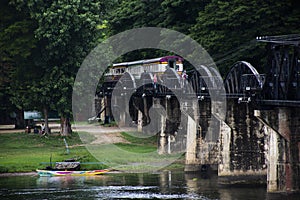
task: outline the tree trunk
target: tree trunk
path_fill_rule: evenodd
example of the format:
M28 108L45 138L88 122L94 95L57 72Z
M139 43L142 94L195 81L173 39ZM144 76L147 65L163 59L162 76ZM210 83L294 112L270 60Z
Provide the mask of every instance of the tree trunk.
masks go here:
M25 110L21 109L16 112L17 114L16 113L15 124L15 128L17 129L21 129L25 128L25 122L24 115L24 111Z
M65 117L61 117L61 123L60 132L62 136L67 136L72 133L71 125L70 120L69 118Z
M48 110L45 106L43 109L44 116L45 128L45 134L50 134L49 124L48 117Z

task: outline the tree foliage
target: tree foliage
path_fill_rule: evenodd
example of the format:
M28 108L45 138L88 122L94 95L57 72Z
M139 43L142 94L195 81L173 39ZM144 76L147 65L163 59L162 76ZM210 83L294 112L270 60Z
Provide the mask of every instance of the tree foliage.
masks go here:
M32 66L30 62L32 55L36 47L36 40L34 37L33 31L35 28L35 22L31 20L27 12L17 12L16 8L9 4L9 0L4 0L0 2L0 75L0 96L1 106L0 110L7 113L14 112L18 112L18 109L22 109L27 105L25 89L29 79L35 78L32 70ZM19 121L16 125L21 127L24 125L23 121ZM14 97L18 96L18 98Z
M108 37L126 30L139 27L160 27L172 29L189 35L205 48L214 59L223 75L225 75L231 65L238 60L247 60L257 68L261 66L266 55L264 47L255 42L256 36L269 35L277 35L299 33L300 29L299 21L300 17L299 3L295 0L280 1L276 0L251 1L234 0L230 1L218 0L164 0L160 1L136 0L106 0L102 1L96 0L87 1L79 0L59 0L47 1L25 0L2 0L0 4L0 63L1 67L0 82L0 98L2 105L7 105L5 109L16 107L22 109L55 110L66 120L71 116L71 96L74 79L77 71L86 55L96 43L102 41ZM123 56L120 60L130 60L154 57L166 54L166 52L151 50L138 50ZM263 73L263 68L258 70Z
M295 33L299 33L299 3L295 0L281 1L277 0L273 1L268 0L260 1L247 1L235 0L231 1L213 0L195 0L197 1L185 0L141 1L138 0L128 1L120 0L113 12L110 13L109 24L111 35L133 28L149 26L161 27L173 29L189 35L205 48L215 60L224 76L230 66L235 62L239 60L247 60L255 66L262 66L262 57L265 57L265 49L261 46L257 45L255 38L262 35L278 35ZM135 56L124 57L124 59L129 59ZM149 57L149 53L144 55Z
M256 36L273 35L278 35L295 33L299 33L300 27L298 20L300 19L299 12L299 6L296 7L296 1L282 1L278 0L272 1L244 1L238 0L228 1L212 0L212 2L206 6L204 11L200 11L197 19L197 23L191 27L191 36L204 46L215 59L224 74L233 63L241 59L248 60L255 66L260 66L262 57L265 57L265 50L256 45L255 40Z
M56 1L15 0L11 2L18 9L20 13L28 13L29 18L29 22L36 25L30 33L36 43L35 52L28 57L25 63L29 63L36 71L28 71L24 74L29 74L31 79L29 84L22 84L23 80L17 77L12 86L21 92L16 92L11 96L11 100L17 105L45 110L51 109L59 112L63 119L69 120L71 113L71 98L73 82L77 71L84 58L93 46L100 33L98 26L102 24L105 11L104 1L82 1L76 0L66 1L54 0ZM26 53L26 51L14 53L19 56ZM25 69L22 65L18 65L18 69L22 71ZM25 101L26 98L31 100L29 105L24 105L29 101ZM8 41L6 45L13 46ZM25 39L24 33L20 38ZM23 32L27 29L21 27ZM31 48L26 49L31 53ZM7 35L12 37L12 34ZM35 73L38 77L36 79ZM14 24L16 30L16 25Z
M204 9L205 5L210 1L208 0L165 0L161 1L135 0L129 1L123 0L119 0L114 6L113 11L108 13L108 19L109 35L113 35L121 32L127 30L134 28L147 27L156 27L167 28L175 30L186 34L190 34L190 27L195 24L198 16L198 12ZM164 51L146 49L148 50L137 50L133 52L127 54L123 56L119 60L133 60L147 58L151 58L161 56L167 53ZM172 52L167 52L168 55Z
M189 35L189 29L196 21L197 16L199 11L203 10L205 6L210 0L169 0L157 1L139 0L135 0L131 1L121 0L115 5L115 9L109 13L109 24L110 30L111 35L133 28L150 26L148 27L161 27L173 29L181 32Z

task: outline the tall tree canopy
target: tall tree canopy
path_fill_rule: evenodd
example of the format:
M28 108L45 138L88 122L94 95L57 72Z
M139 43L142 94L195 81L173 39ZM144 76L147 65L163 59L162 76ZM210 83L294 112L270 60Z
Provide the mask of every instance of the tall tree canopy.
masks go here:
M191 36L204 46L214 58L224 75L228 71L228 67L240 59L245 59L249 61L255 66L261 66L261 57L265 57L265 49L263 50L258 47L254 41L256 36L269 35L278 35L296 33L300 32L299 18L300 19L299 5L298 1L294 0L283 1L279 0L269 1L271 0L257 1L253 0L247 1L236 0L228 1L213 0L206 6L204 11L200 11L197 19L197 23L191 28Z
M168 28L179 31L190 36L203 46L215 60L222 74L225 75L231 65L238 60L244 60L248 61L258 68L266 57L265 48L255 42L255 37L263 35L278 35L296 33L300 33L300 6L297 0L282 1L278 0L249 1L235 0L230 1L220 0L165 0L159 1L137 0L106 0L102 1L96 0L87 1L79 0L59 0L47 1L25 0L2 0L0 5L0 63L1 67L0 82L0 98L2 105L7 105L4 109L11 109L15 106L20 109L34 109L43 110L47 115L48 109L57 111L62 117L64 124L62 133L69 132L68 122L71 112L71 93L75 75L82 61L94 45L105 38L129 29L148 26ZM151 51L136 51L121 58L125 60L154 57L167 52ZM11 101L14 106L10 105Z
M124 0L121 0L114 5L114 10L109 13L109 24L111 35L133 28L150 26L153 27L161 27L168 28L179 31L188 35L190 27L196 23L196 19L198 16L199 11L204 10L205 5L211 0L167 0L159 1L137 0L128 1Z
M75 0L63 1L57 0L51 1L19 0L15 0L14 4L20 11L29 13L31 18L37 25L34 31L34 35L38 42L38 52L33 59L34 61L34 66L42 71L40 79L34 80L31 85L31 95L32 101L39 105L39 109L44 111L46 117L49 109L57 110L60 115L62 120L62 128L61 133L66 134L71 131L70 126L69 119L71 115L71 98L73 82L77 71L81 63L93 46L95 41L99 36L99 30L97 27L102 24L105 11L104 1L81 1Z
M124 0L120 0L114 4L114 8L113 11L108 13L109 18L108 19L109 34L112 35L134 28L147 27L156 27L167 28L175 30L186 34L190 34L190 27L195 24L198 16L198 12L204 9L205 5L211 0L167 0L159 1L137 0L128 1ZM159 51L148 50L144 51L135 51L124 56L123 57L124 60L132 60L155 57L164 55L167 52Z
M110 17L108 23L111 35L133 28L139 27L150 26L163 27L173 29L189 35L203 46L215 60L220 69L221 73L225 75L231 65L240 59L247 60L256 66L262 66L262 57L265 57L265 49L257 44L255 40L256 36L265 35L278 35L295 33L299 33L299 3L295 0L279 1L281 0L269 1L271 0L256 1L252 0L248 1L236 0L231 1L213 0L198 0L194 1L188 0L172 0L154 1L136 0L130 1L120 0L115 6L114 12L108 13ZM149 54L136 52L149 58ZM123 59L130 59L137 56L135 55Z
M24 121L22 116L22 110L29 106L26 95L27 86L29 81L34 78L37 71L32 68L31 58L36 47L37 41L34 36L33 32L36 27L35 22L31 20L29 14L25 12L18 12L14 6L10 5L8 0L2 0L0 3L0 72L0 98L1 104L0 111L3 117L7 113L14 112L19 113L16 123L17 128L24 126Z

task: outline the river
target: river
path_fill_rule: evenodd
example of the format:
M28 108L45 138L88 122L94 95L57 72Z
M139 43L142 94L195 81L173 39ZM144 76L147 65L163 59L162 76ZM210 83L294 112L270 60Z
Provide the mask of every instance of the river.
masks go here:
M238 187L218 185L218 177L215 175L205 176L197 174L186 174L179 171L164 171L159 173L132 174L124 173L113 173L100 176L90 177L39 177L35 175L29 176L20 176L0 177L0 190L1 200L8 199L19 199L17 200L28 199L38 200L66 199L72 200L81 199L201 199L208 200L212 199L229 200L234 199L238 200L251 199L255 200L266 199L296 199L300 196L292 195L273 195L267 194L265 186L248 186Z

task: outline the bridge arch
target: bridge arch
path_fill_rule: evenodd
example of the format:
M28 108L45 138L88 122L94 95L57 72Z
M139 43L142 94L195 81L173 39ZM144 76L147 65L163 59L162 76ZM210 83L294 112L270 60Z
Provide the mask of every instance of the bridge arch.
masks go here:
M224 86L227 94L240 96L244 94L246 90L261 90L263 86L264 82L264 80L263 76L259 74L257 70L249 63L245 61L239 61L232 66L230 70L226 76L224 83Z
M259 121L254 114L257 108L257 98L253 102L252 97L260 93L263 88L264 82L264 75L259 74L257 70L249 63L245 61L238 61L230 69L224 80L224 85L227 97L227 109L225 123L225 127L228 127L228 131L223 131L221 139L221 147L227 150L221 151L223 161L220 162L226 163L227 167L225 168L222 164L219 169L219 174L227 176L231 176L234 175L234 171L242 171L246 174L256 176L255 172L260 170L262 172L259 179L264 180L266 173L266 155L265 148L266 140L265 135L263 132L264 126Z
M108 100L106 101L108 101L106 106L111 108L111 113L107 114L111 116L120 126L124 126L126 124L130 124L128 123L133 120L130 119L136 119L136 112L133 108L132 110L132 105L130 105L130 97L134 90L135 91L137 87L137 83L135 78L131 73L127 72L125 72L117 81L110 96L107 96Z
M181 87L180 82L181 77L179 75L176 71L175 69L171 68L168 67L167 69L162 76L161 83L167 87L171 87L171 86L173 87L169 89L174 89L179 88Z
M136 81L134 77L131 73L127 72L125 72L118 82L117 84L117 88L119 87L123 87L123 89L135 89L136 87Z
M194 70L189 79L189 83L190 83L194 91L197 96L208 95L208 88L207 84L205 80L198 71Z

